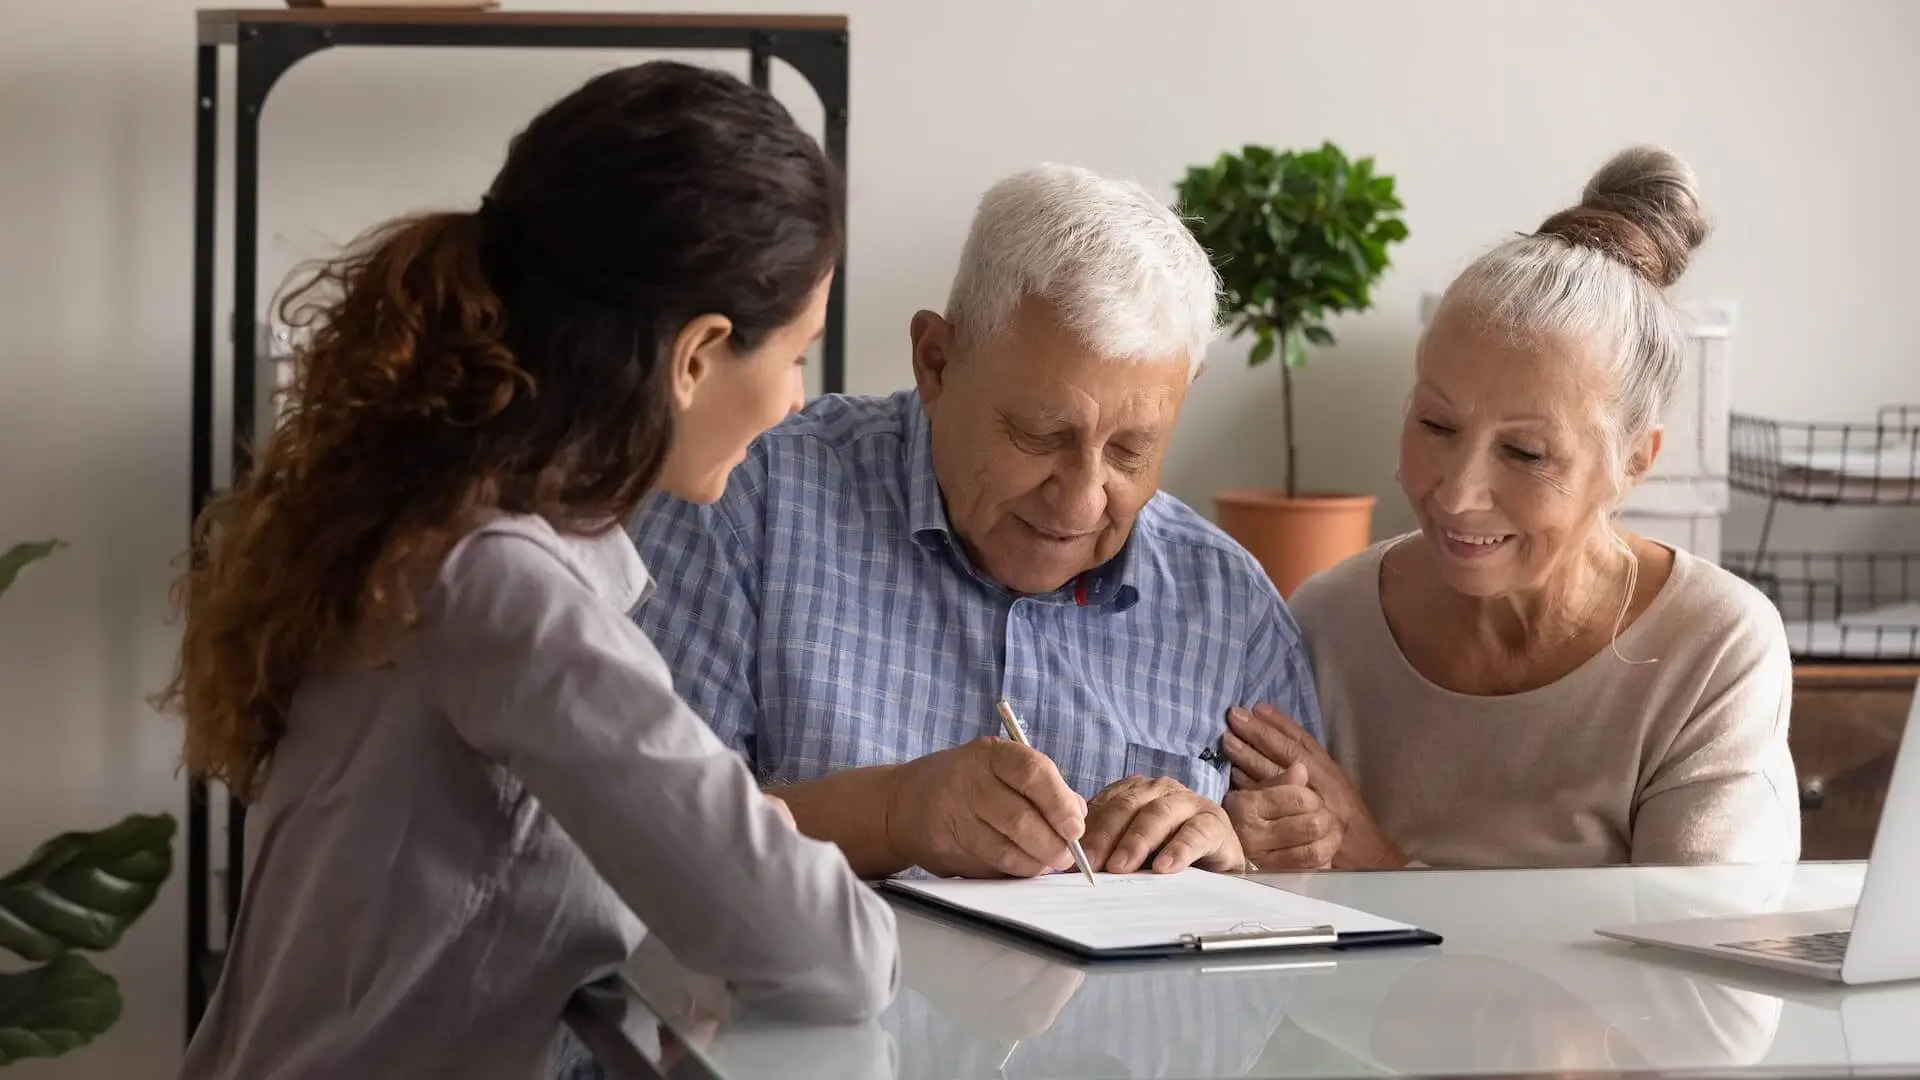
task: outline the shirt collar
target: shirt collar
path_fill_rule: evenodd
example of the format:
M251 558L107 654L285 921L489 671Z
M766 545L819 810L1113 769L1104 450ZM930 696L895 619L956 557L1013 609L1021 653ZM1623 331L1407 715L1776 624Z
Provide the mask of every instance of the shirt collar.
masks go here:
M629 534L624 528L614 528L597 535L571 537L569 545L576 558L576 568L594 592L609 603L623 611L631 611L648 598L654 590L654 583Z
M613 527L591 534L561 532L540 515L512 514L496 509L483 513L473 532L518 535L531 540L544 550L564 563L598 598L628 613L653 592L654 584L630 534L622 527Z
M917 391L909 395L903 406L907 413L905 420L905 473L909 535L916 544L932 550L946 543L958 550L944 506L944 501L933 466L929 421Z
M930 425L917 391L907 395L905 429L905 472L908 532L914 544L931 551L946 550L966 572L986 583L993 584L973 567L952 528L933 466ZM1139 561L1135 554L1139 536L1137 520L1134 531L1113 559L1079 576L1055 593L1034 599L1101 609L1116 613L1132 607L1140 598L1135 578Z

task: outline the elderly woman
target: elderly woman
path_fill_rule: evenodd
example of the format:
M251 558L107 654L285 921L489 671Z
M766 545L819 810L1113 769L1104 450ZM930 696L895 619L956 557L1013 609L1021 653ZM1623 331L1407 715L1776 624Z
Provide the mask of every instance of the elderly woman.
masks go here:
M1682 321L1665 294L1707 232L1690 168L1665 151L1640 147L1620 153L1592 178L1580 203L1477 259L1448 289L1418 348L1415 385L1401 433L1398 477L1420 531L1374 547L1302 586L1291 602L1312 659L1329 744L1324 750L1274 709L1234 710L1226 743L1239 789L1297 786L1301 846L1270 859L1344 866L1548 866L1795 861L1800 847L1797 787L1787 739L1792 669L1780 616L1751 586L1709 562L1616 528L1610 515L1660 451L1660 419L1683 367Z

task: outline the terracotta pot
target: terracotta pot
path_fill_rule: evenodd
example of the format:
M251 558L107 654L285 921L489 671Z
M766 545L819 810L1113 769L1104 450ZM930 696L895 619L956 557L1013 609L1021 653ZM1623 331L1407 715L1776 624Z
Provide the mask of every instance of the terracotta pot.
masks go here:
M1241 489L1219 492L1215 498L1218 525L1258 560L1283 597L1288 597L1304 580L1366 549L1371 539L1371 515L1376 502L1374 496L1332 493L1308 493L1292 499L1276 489Z

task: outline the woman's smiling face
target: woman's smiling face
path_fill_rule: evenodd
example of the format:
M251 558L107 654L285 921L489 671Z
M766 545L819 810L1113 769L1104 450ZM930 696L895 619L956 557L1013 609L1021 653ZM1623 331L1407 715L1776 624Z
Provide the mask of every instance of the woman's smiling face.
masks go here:
M1581 346L1550 340L1519 340L1489 329L1469 305L1443 306L1421 343L1417 359L1417 381L1404 421L1399 454L1399 480L1446 582L1460 593L1489 599L1539 587L1592 548L1621 481L1604 437L1610 396L1603 369Z

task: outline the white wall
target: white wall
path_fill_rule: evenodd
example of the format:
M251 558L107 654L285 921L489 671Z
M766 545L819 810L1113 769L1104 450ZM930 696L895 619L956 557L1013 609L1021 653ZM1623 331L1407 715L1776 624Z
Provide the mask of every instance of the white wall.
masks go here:
M905 326L914 308L940 304L975 197L998 176L1047 158L1138 176L1166 193L1185 166L1246 141L1299 146L1330 137L1400 178L1412 231L1372 313L1337 323L1341 346L1317 355L1302 384L1305 481L1381 494L1383 529L1407 524L1391 485L1392 447L1421 291L1436 289L1472 254L1571 200L1595 164L1628 141L1663 141L1696 165L1720 230L1678 292L1739 302L1737 407L1807 418L1865 418L1879 402L1920 399L1914 356L1920 276L1910 255L1920 237L1904 186L1919 170L1920 8L1902 1L1696 0L1421 0L1336 4L1287 0L841 0L837 2L652 3L663 10L847 11L853 20L850 384L858 392L906 384ZM54 829L97 825L131 809L179 808L174 732L140 702L166 674L173 642L162 602L186 519L193 10L189 0L12 0L0 5L0 540L58 533L76 544L0 603L0 865ZM515 127L612 56L341 52L308 60L278 87L266 111L262 183L267 288L292 264L381 215L432 203L472 204ZM1212 489L1277 476L1277 373L1245 370L1239 346L1224 346L1191 399L1165 485L1205 510ZM109 965L130 985L128 1017L102 1048L29 1075L103 1075L115 1061L148 1074L179 1034L181 895L176 887ZM1904 544L1920 518L1845 512L1784 519L1785 543ZM820 111L790 70L776 86L811 125ZM1741 504L1729 543L1751 542L1756 517Z

